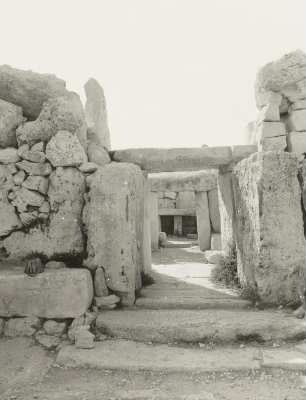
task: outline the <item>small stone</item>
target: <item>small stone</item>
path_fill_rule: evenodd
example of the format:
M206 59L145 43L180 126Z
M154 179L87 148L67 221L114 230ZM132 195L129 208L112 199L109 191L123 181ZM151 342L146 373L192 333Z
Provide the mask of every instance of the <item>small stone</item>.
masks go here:
M9 204L0 201L0 238L8 235L15 230L20 229L22 226L21 222L17 215L13 206Z
M52 168L50 164L46 162L47 163L33 163L29 161L25 160L22 161L17 163L16 164L17 168L21 170L23 170L30 175L48 176L52 172Z
M20 186L23 182L25 179L26 175L24 171L22 170L19 171L14 175L13 180L15 184L15 185Z
M32 336L35 332L36 330L40 328L41 324L39 318L35 317L29 317L25 318L15 318L9 319L5 327L4 335L8 337L27 336Z
M95 297L95 305L99 308L101 308L105 306L112 306L117 304L120 300L120 299L118 296L114 295L108 295L110 296L99 297Z
M78 329L75 336L75 345L77 348L84 349L90 349L94 348L95 344L94 343L95 336L84 327L82 327Z
M88 161L84 150L77 137L77 136L67 131L59 131L50 141L47 145L46 150L46 155L48 159L54 167L74 166L78 166Z
M92 173L96 171L98 167L98 165L92 162L89 162L82 164L79 166L79 170L84 173Z
M15 163L19 161L19 157L17 153L17 149L8 147L9 148L1 149L0 150L0 164L6 164Z
M50 269L57 269L66 268L66 264L64 262L60 261L55 261L51 260L53 261L48 261L45 266L45 268Z
M16 192L17 199L18 197L25 205L30 206L39 207L43 204L44 200L43 196L37 192L35 192L24 187L23 187Z
M44 142L39 142L35 144L31 147L31 151L36 152L44 152Z
M105 277L103 268L99 267L95 270L94 283L95 296L100 297L109 295L109 291L107 287Z
M23 151L20 155L20 157L26 160L36 163L41 163L45 162L46 158L45 154L42 152L30 150L26 150L28 151Z
M61 341L59 337L55 336L51 336L47 334L46 334L42 331L40 331L36 333L35 338L38 343L44 347L49 350L51 350L55 349L59 345Z
M30 150L30 146L29 145L25 143L25 144L20 145L17 151L18 156L21 158L22 158L22 154Z
M44 213L48 214L50 211L50 205L48 201L44 201L40 207L39 206L39 211L40 213Z
M49 180L46 178L42 176L29 176L22 184L22 186L30 190L39 192L42 194L46 194L48 190L49 184Z
M15 164L13 163L9 163L11 164L7 164L7 167L9 171L12 175L16 174L18 171L18 169L17 169Z
M34 145L35 143L43 141L44 142L48 142L54 134L54 130L53 126L50 121L46 120L40 121L39 119L34 121L27 122L20 126L16 131L17 141L19 145L26 144L30 146Z
M65 332L66 328L66 323L64 322L57 322L53 320L49 320L44 323L43 328L46 334L54 336L60 336Z

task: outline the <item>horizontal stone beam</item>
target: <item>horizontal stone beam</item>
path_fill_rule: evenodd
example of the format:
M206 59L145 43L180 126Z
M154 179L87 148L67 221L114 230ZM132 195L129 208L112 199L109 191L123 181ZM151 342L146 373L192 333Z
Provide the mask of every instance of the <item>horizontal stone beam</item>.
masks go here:
M150 190L154 192L171 192L194 191L209 191L217 187L217 171L206 170L208 171L184 172L174 172L154 173L149 175Z
M113 161L120 162L134 163L143 169L149 172L164 172L187 171L195 171L207 169L217 168L221 166L225 166L233 162L238 162L243 158L257 150L255 146L236 146L233 148L227 147L182 148L171 148L167 149L151 148L128 149L115 151L111 152ZM248 148L247 151L241 150Z
M176 216L195 216L196 214L196 210L192 208L188 209L184 209L166 208L162 208L158 210L159 215L162 216L167 216L171 215Z

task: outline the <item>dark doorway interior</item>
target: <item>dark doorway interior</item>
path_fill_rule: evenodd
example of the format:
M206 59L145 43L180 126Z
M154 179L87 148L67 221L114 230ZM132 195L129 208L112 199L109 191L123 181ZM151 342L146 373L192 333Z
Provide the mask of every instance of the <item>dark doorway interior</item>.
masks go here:
M161 216L161 231L166 233L168 235L173 235L174 231L174 218L175 217L166 215L167 216Z
M183 216L182 219L182 230L183 236L187 236L189 234L197 234L197 226L196 217L194 216Z

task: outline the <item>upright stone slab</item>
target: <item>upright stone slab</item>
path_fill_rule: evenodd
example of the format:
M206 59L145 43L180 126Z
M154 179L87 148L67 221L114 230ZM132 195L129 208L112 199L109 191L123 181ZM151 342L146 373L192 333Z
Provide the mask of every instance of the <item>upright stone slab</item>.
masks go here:
M211 228L209 214L209 209L207 192L196 192L195 195L196 206L197 222L197 226L199 245L201 251L209 250L211 245Z
M150 206L150 213L151 235L151 246L152 250L158 250L158 244L160 228L160 218L158 212L158 193L156 192L150 192L150 196L149 202Z
M151 249L151 235L150 212L150 185L147 177L144 182L144 209L143 232L143 241L142 245L143 259L143 270L145 274L150 274L152 266Z
M235 196L237 223L236 237L237 241L237 252L239 277L243 284L251 287L256 291L263 302L274 304L291 304L298 303L305 287L306 248L304 235L301 205L301 191L297 177L298 165L296 156L290 153L267 152L256 154L242 161L234 168L233 177Z
M174 227L173 231L174 235L178 236L182 236L183 234L182 217L181 215L174 215Z
M219 207L220 215L221 237L222 250L223 250L225 255L231 255L235 250L236 245L235 242L235 219L234 212L235 208L234 201L234 196L232 184L232 172L227 170L219 169L218 182L218 189Z
M136 262L137 266L136 273L136 290L138 290L142 287L142 283L141 276L143 272L143 251L144 219L144 191L145 177L145 173L141 172L141 178L136 179L136 220L135 218L136 226L136 232L137 254L137 258Z
M55 270L47 270L34 278L24 274L23 269L10 267L7 271L0 268L0 317L27 316L33 316L52 319L63 318L75 318L80 316L85 313L90 306L93 298L93 287L91 275L89 271L85 269L68 268Z
M220 233L221 231L220 214L219 207L218 188L211 190L208 193L209 210L211 225L215 233Z
M121 163L111 163L95 172L90 181L89 201L86 206L84 216L88 236L87 247L88 256L87 265L92 268L103 267L108 287L120 296L123 304L130 305L134 304L137 273L137 203L139 184L144 179L141 171L136 165Z
M109 150L111 145L110 142L110 135L107 118L106 103L104 93L102 88L98 82L95 79L91 78L86 83L84 86L86 95L86 103L85 107L86 121L88 126L93 129L99 139L100 144Z

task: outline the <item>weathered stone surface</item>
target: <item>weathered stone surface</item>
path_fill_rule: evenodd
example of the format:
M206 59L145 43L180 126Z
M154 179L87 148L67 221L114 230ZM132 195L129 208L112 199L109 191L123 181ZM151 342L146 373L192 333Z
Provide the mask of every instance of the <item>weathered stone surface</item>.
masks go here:
M176 192L172 191L168 192L170 191L166 191L165 193L164 191L164 197L172 200L176 200L177 194Z
M14 175L13 180L15 185L20 186L23 182L25 180L26 176L25 172L22 170L19 171Z
M95 296L98 297L107 296L109 295L109 291L107 287L105 277L103 268L99 267L98 267L95 272L94 281L94 288Z
M83 196L85 192L85 179L82 173L74 168L58 168L51 174L48 193L51 210L49 218L49 223L43 229L39 227L30 228L27 233L21 232L15 232L5 239L1 244L6 250L10 257L15 258L23 258L34 253L41 254L48 258L66 258L71 262L72 259L82 257L84 249L84 244L82 230L82 220L81 216L84 202Z
M15 230L20 229L22 226L21 222L17 215L13 206L6 202L2 201L0 201L0 237L3 237L8 235Z
M281 136L285 136L286 135L286 131L285 126L283 122L263 122L257 126L256 133L257 143L261 143L264 139L269 138Z
M88 160L98 165L103 167L111 162L111 159L109 154L106 148L101 145L99 138L95 132L90 128L88 128L87 133L87 148Z
M23 187L16 192L16 200L18 203L21 202L25 205L25 207L29 206L40 207L43 203L45 199L40 193L29 190Z
M212 228L215 233L219 233L221 232L221 228L220 215L219 207L218 188L208 191L209 214L209 215Z
M15 148L9 147L8 148L2 149L0 149L0 164L5 164L14 163L19 161L19 157Z
M288 151L291 152L295 153L300 156L305 154L306 152L306 133L305 131L303 132L290 132L287 137Z
M279 106L276 104L269 104L265 106L260 110L257 120L260 121L272 122L276 122L280 121L280 113Z
M92 162L87 162L83 164L82 163L79 167L79 170L84 173L91 173L95 172L98 168L98 165Z
M42 152L35 151L31 150L27 150L27 151L22 152L21 157L22 158L29 161L36 163L41 163L45 162L46 158L45 154Z
M59 131L49 142L46 147L46 157L51 163L54 167L78 166L86 162L87 162L87 157L85 152L77 137L71 133L67 131Z
M92 268L103 266L108 287L120 295L124 303L133 304L135 299L134 294L136 285L137 241L136 225L138 186L138 182L144 180L140 169L136 166L124 163L112 163L94 173L90 186L89 201L85 208L84 218L87 229L87 245L88 259L85 264Z
M13 318L9 320L8 321L5 327L5 331L4 332L5 336L9 337L26 336L32 336L35 332L39 328L41 324L39 318L35 317L31 316L33 317L21 318Z
M130 163L134 163L150 173L157 172L193 171L208 169L229 164L232 160L232 151L230 147L205 147L203 148L180 148L162 149L154 148L132 149L120 150L112 152L112 157L113 161Z
M61 342L61 340L59 337L47 335L42 331L40 331L35 334L35 339L37 342L48 350L53 350L57 348Z
M42 142L39 142L35 144L31 147L31 151L36 152L44 152L45 148L44 142L40 141Z
M77 136L82 146L86 149L87 129L85 119L85 115L80 98L76 93L71 92L67 95L51 99L45 103L39 116L39 121L50 121L52 125L53 134L55 134L59 131L68 131Z
M196 192L195 195L196 206L197 222L197 227L199 246L201 251L204 251L210 249L211 243L211 229L209 213L209 209L207 192Z
M78 328L75 334L75 344L76 348L81 349L90 349L94 348L95 344L94 343L95 336L88 330L86 326L83 326Z
M95 304L96 304L98 308L102 308L103 306L107 306L119 303L121 298L115 295L107 295L109 296L95 297Z
M177 196L176 203L176 208L181 209L194 208L195 206L195 195L194 191L186 191L182 192L179 192Z
M11 147L16 147L17 143L16 136L16 129L23 121L22 109L19 107L0 99L0 148Z
M66 328L66 323L64 322L57 322L52 320L48 320L43 324L43 328L45 332L47 335L60 336L65 332Z
M267 93L271 92L277 92L278 96L283 95L292 102L305 98L306 96L305 90L306 90L305 84L306 74L306 55L302 50L297 50L288 54L287 54L278 60L273 62L269 63L260 69L257 75L255 87L255 94L258 107L269 103L267 100Z
M106 102L103 90L99 83L95 79L91 78L86 83L84 87L86 95L86 99L85 112L87 125L94 131L99 139L99 143L107 149L110 150L110 135L107 118Z
M35 163L25 160L19 161L21 162L16 163L17 168L26 172L27 174L32 175L48 176L52 172L52 168L50 164L46 162L47 163Z
M38 142L38 143L43 142L48 142L55 133L52 123L48 120L36 120L34 121L30 121L25 123L18 127L16 131L16 135L17 139L19 145L26 144L33 145Z
M164 199L158 199L158 204L159 210L164 208L169 209L175 209L176 205L176 202L172 200L163 198Z
M258 151L282 151L286 149L287 145L287 143L286 136L280 136L276 137L266 138L262 140L261 141L258 146Z
M292 111L289 117L288 121L288 125L289 131L306 131L306 109L304 110L298 110Z
M301 193L297 176L298 170L297 159L295 155L288 153L267 152L256 154L238 164L233 173L234 178L236 213L236 230L238 269L240 279L243 284L251 287L256 291L263 302L274 304L298 303L305 288L304 273L306 262L306 252L301 205Z
M49 182L50 181L46 178L42 176L29 176L22 184L22 186L28 189L33 191L37 191L43 194L46 194L48 190Z
M64 262L60 261L56 261L52 260L54 261L48 261L45 266L45 268L54 269L59 269L66 268L66 264Z
M36 118L40 113L43 103L50 98L61 96L68 93L65 87L65 82L54 75L41 74L30 71L26 71L15 69L7 65L2 65L0 68L0 98L14 104L22 107L24 113L26 117Z
M39 216L38 211L33 211L29 212L21 212L19 215L20 220L23 226L27 227L35 223L39 218Z
M161 173L154 173L149 175L150 190L156 192L169 192L196 191L207 191L217 187L217 173L214 171L198 171L196 172L183 172ZM176 193L174 198L172 194L172 199L176 200Z
M213 233L211 239L211 250L222 250L222 246L221 235L220 233Z
M89 271L84 269L69 268L58 270L50 270L40 274L33 278L24 274L22 269L12 269L8 270L1 270L0 277L0 316L6 317L17 316L28 316L30 315L42 318L54 319L61 318L75 318L83 314L91 304L93 297L93 290L92 279Z
M152 250L157 250L159 247L159 240L160 224L160 220L158 206L158 193L156 192L150 192L149 195L149 202L150 220L151 242L151 246Z

